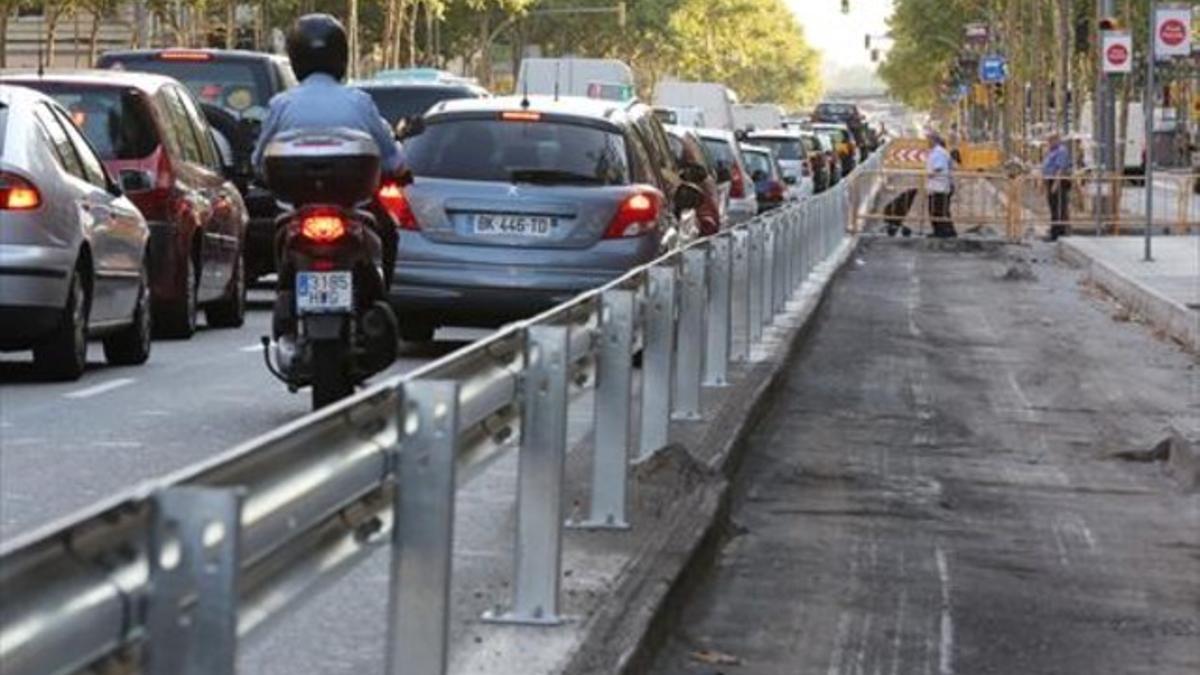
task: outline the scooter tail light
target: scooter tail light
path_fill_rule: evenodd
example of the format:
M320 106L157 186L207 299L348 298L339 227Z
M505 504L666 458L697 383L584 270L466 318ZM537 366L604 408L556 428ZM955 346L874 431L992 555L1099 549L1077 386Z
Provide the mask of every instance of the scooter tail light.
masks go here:
M302 216L299 227L300 235L312 242L322 244L327 244L335 242L347 235L347 222L343 214L327 211L315 211Z

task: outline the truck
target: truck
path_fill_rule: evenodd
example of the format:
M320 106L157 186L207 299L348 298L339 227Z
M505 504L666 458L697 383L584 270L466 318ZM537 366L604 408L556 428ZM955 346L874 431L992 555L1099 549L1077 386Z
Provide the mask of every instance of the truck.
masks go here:
M704 120L708 127L732 131L736 130L733 110L738 101L736 93L721 83L701 82L663 81L657 85L654 95L654 104L658 106L681 107L695 106L704 112Z
M782 129L784 125L784 111L780 105L765 103L747 103L733 105L733 117L736 130L745 131Z
M516 94L575 96L625 101L635 97L636 91L633 71L627 64L615 59L565 58L524 58L519 67Z

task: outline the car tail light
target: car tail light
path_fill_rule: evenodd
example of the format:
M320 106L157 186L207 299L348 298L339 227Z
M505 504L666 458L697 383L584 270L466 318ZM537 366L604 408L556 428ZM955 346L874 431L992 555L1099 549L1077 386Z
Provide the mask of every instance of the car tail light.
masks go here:
M775 180L771 180L768 184L766 194L769 201L782 201L785 197L785 190L782 182Z
M606 239L624 238L640 236L650 232L656 228L660 207L660 198L658 194L653 192L639 192L629 197L621 204L611 222L605 235Z
M310 212L302 216L299 228L300 235L314 243L323 244L333 243L344 237L347 231L347 221L343 215L335 211L321 210Z
M22 177L12 173L0 172L0 210L11 211L27 211L39 208L42 202L39 190L29 181Z
M377 196L381 204L393 218L400 229L412 231L420 231L417 222L402 188L396 182L385 182L379 189Z
M505 111L500 114L500 119L503 121L528 122L537 122L541 120L541 113L534 111L523 111Z
M735 199L741 199L746 197L746 191L745 178L739 165L733 164L731 171L731 185L730 196Z

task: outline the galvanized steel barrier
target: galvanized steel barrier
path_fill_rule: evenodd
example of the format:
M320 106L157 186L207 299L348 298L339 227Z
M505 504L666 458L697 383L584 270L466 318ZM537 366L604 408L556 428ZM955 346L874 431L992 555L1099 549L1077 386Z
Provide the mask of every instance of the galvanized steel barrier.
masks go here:
M572 527L626 528L630 459L648 457L668 444L671 421L701 418L701 389L730 384L730 362L748 361L765 330L817 266L838 250L857 205L847 184L686 247L537 317L515 325L413 373L377 385L338 405L288 425L197 466L124 493L69 519L0 548L0 662L5 675L69 673L98 664L122 672L174 675L234 673L238 642L382 545L391 544L387 673L443 674L447 660L455 490L514 447L520 455L512 605L487 619L522 624L558 623L568 405L574 392L595 385L589 513ZM635 397L635 352L642 352L641 395ZM878 173L879 153L864 166L864 175Z

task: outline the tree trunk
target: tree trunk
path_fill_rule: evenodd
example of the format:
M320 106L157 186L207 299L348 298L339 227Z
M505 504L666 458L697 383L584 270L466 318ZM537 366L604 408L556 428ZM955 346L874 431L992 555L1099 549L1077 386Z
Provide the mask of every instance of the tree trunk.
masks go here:
M388 0L385 11L384 24L381 36L381 67L385 69L390 67L393 44L392 37L395 31L397 4L398 0Z
M46 68L50 68L54 67L56 49L55 46L62 9L61 5L55 7L53 11L48 10L45 18L46 24L46 41L45 58L44 63Z
M420 4L420 0L414 0L411 4L411 10L407 28L408 54L408 67L413 69L416 65L416 32L419 18Z
M93 66L96 62L99 54L99 37L102 21L102 16L103 12L101 7L96 6L92 8L92 18L88 43L89 47L88 56L88 61L89 67Z
M7 3L0 4L0 36L0 68L7 68L7 48L8 44L7 35L9 20L9 14L11 9Z
M226 10L225 15L225 49L233 49L237 44L236 0L226 0L225 6Z
M358 0L349 0L349 18L348 22L349 42L349 57L348 78L353 79L358 78L359 60L360 56L359 41L359 14L358 16L359 5Z
M479 58L477 72L477 76L483 87L491 89L491 75L490 30L490 11L485 11L480 12L479 29Z

